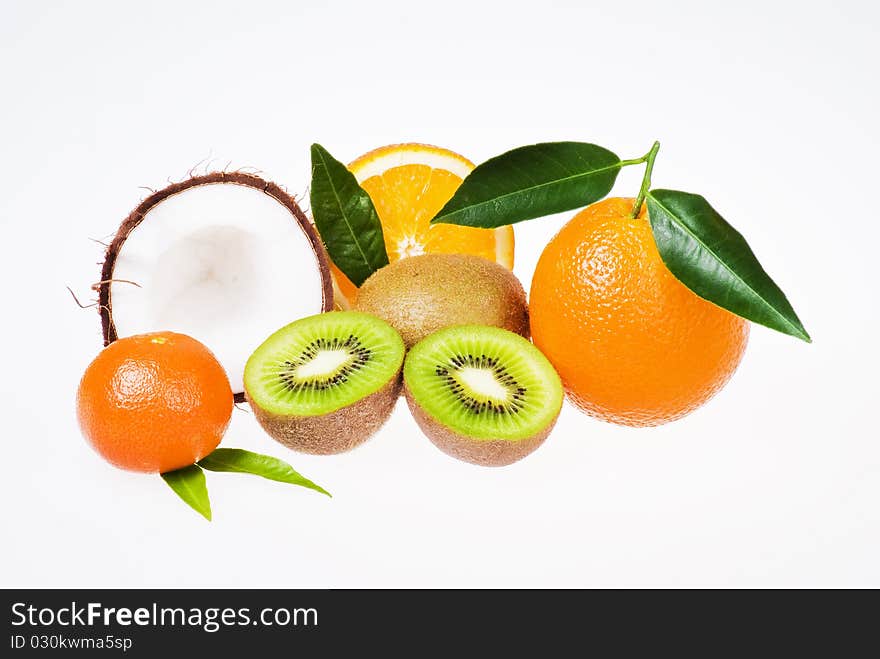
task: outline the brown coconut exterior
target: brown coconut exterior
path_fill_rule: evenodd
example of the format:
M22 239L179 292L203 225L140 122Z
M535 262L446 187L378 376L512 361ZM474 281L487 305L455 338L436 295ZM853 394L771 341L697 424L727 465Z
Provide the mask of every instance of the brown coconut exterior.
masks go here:
M399 372L381 389L349 406L321 416L311 417L297 417L278 415L264 411L251 401L251 407L259 423L270 436L290 449L308 454L327 455L346 452L360 445L372 436L385 422L392 412L400 393L402 379Z
M453 431L428 414L416 403L408 389L404 386L404 392L411 412L418 425L433 444L446 454L463 461L482 466L493 467L506 466L518 461L533 452L545 441L555 424L558 414L542 432L532 437L520 441L502 440L480 440L467 437Z
M200 185L213 184L234 184L252 187L265 193L286 207L297 220L311 243L320 267L322 276L323 296L322 311L333 310L333 295L328 258L324 247L313 226L292 196L278 185L251 174L239 172L226 172L218 171L195 177L169 186L152 194L141 202L123 221L106 251L102 267L100 282L96 287L98 294L98 308L101 320L104 347L118 339L112 316L112 301L110 291L117 257L127 237L143 220L150 210L168 197ZM235 402L245 402L244 392L235 392Z
M519 334L528 339L530 335L528 307L523 286L512 272L504 266L479 256L454 254L425 254L402 259L373 273L359 289L355 309L381 317L400 333L408 349L430 334L447 326L468 324L497 326Z

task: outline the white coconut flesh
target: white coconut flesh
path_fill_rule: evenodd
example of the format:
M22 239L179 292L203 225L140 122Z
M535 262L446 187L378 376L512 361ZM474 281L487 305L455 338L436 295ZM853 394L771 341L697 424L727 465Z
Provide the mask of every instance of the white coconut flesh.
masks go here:
M117 254L110 291L112 317L118 337L154 331L168 330L187 334L207 345L226 369L234 393L243 391L242 375L248 357L272 332L296 319L322 312L324 299L321 266L310 239L290 210L276 199L251 186L226 183L214 183L190 187L159 202L130 233Z

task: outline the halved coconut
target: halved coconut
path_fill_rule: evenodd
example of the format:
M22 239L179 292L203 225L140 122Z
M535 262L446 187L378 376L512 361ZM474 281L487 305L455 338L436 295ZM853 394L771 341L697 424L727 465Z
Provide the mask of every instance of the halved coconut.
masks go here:
M124 220L106 252L98 293L105 346L120 337L158 330L169 330L188 334L208 345L225 368L238 401L243 400L243 369L249 355L272 332L294 320L333 308L332 285L325 250L313 227L294 199L277 185L250 174L216 172L171 185L147 198Z

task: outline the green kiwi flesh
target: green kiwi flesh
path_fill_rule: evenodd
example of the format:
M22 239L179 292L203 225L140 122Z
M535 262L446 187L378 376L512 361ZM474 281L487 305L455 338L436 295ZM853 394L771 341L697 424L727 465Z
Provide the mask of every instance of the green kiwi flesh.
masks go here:
M432 442L445 453L462 460L483 466L504 466L523 458L541 445L556 422L563 400L562 384L553 366L537 348L521 336L501 328L484 326L455 326L433 333L410 349L404 365L404 389L409 406L418 424Z
M263 342L249 358L244 371L245 395L259 423L270 436L291 449L314 454L334 454L347 451L366 441L388 418L400 393L402 368L405 347L398 333L384 321L369 314L351 311L337 311L303 318L280 329Z
M457 254L424 254L402 259L382 268L371 275L358 290L355 308L383 318L398 330L408 348L435 331L451 325L490 325L504 328L526 337L530 335L528 309L525 292L520 282L508 268L478 256Z

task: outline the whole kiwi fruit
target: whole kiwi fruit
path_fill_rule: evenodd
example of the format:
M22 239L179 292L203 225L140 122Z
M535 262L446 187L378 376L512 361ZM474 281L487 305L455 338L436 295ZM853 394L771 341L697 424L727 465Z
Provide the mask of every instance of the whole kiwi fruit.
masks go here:
M475 325L494 326L509 330L526 338L530 335L528 309L525 292L520 282L509 269L497 263L478 256L458 254L424 254L402 259L382 268L371 275L359 289L355 309L381 317L397 330L408 348L439 329L456 325Z

